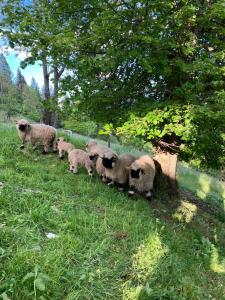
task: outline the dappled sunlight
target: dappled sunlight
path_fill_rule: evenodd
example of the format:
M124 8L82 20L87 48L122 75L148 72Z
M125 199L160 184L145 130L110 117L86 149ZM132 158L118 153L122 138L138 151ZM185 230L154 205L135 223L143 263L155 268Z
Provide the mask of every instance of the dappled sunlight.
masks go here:
M207 195L210 191L211 180L210 177L205 174L200 174L198 181L201 188L201 190L199 190L198 189L197 194L199 194L200 198L204 199L208 196Z
M168 247L163 244L162 243L157 233L150 235L146 241L146 242L142 244L138 247L136 252L133 256L132 271L131 269L132 276L123 286L123 300L130 300L137 299L142 290L145 285L147 279L151 274L153 275L156 268L158 264L160 259L169 251Z
M197 207L196 205L185 201L181 201L180 205L177 209L175 213L173 214L173 218L174 218L181 222L190 223L195 215L197 214Z
M212 270L213 271L217 273L225 274L225 258L220 259L219 256L219 254L217 249L213 244L212 246L212 250L210 263L210 267Z

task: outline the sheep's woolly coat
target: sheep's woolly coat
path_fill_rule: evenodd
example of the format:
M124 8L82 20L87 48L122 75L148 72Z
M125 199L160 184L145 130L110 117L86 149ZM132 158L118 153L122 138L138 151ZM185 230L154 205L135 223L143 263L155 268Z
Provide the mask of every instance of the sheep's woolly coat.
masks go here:
M103 145L98 144L95 140L90 140L86 145L86 150L91 153L89 154L92 156L96 156L96 160L95 158L96 164L96 171L99 176L103 178L102 179L105 183L106 179L105 168L103 165L101 156L106 152L111 150L109 148Z
M107 178L108 178L114 182L118 183L122 185L126 184L128 182L128 178L129 172L128 167L133 163L136 158L133 155L126 153L119 156L113 152L112 151L108 151L103 154L103 165L105 166L105 173ZM104 163L105 158L106 159L112 162L110 167L108 169Z
M91 153L101 155L105 152L111 149L109 149L109 148L103 145L98 144L95 140L90 140L86 145L86 151Z
M149 192L153 189L153 185L155 176L156 169L155 171L155 164L153 160L150 156L146 155L144 155L137 159L132 163L130 167L129 178L129 185L130 187L134 187L137 191L141 193L145 192ZM135 174L137 174L138 178L134 178L132 175L132 171Z
M48 153L49 147L49 146L53 146L53 150L56 151L57 149L56 133L56 129L53 127L48 125L42 124L32 124L27 121L28 120L22 119L18 121L17 120L17 125L16 125L18 133L22 143L21 148L23 148L26 141L31 143L34 148L38 142L42 143L44 146L44 151Z
M74 149L70 151L68 155L68 159L70 164L70 171L74 173L75 175L78 171L78 165L81 165L85 167L88 172L89 176L93 174L93 170L95 166L93 161L91 159L90 161L89 155L88 153L82 150L78 149Z
M61 136L58 140L57 146L59 153L59 157L62 158L63 158L63 156L65 152L68 153L72 150L74 149L74 145L73 145L70 143L66 142L64 138L62 137Z

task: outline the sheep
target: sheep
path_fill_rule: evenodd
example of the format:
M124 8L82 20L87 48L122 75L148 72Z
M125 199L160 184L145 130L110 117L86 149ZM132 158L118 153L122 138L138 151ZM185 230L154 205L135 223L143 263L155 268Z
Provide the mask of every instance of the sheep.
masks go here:
M32 145L34 150L35 148L37 143L40 142L44 145L44 149L43 154L48 153L49 149L49 146L53 146L53 151L56 152L57 150L56 129L53 127L48 125L42 124L32 124L26 120L22 119L16 122L16 127L20 138L22 143L20 147L22 150L24 147L26 142L30 142Z
M129 169L129 184L130 188L128 194L130 196L134 196L135 192L136 191L140 193L145 193L145 195L147 199L151 199L152 195L151 191L153 188L154 180L156 172L156 169L154 161L151 157L147 155L143 155L137 159L130 165Z
M89 155L88 153L80 149L74 149L70 151L68 155L68 159L70 164L70 168L69 168L72 173L76 174L78 173L78 169L77 168L79 164L85 167L88 172L89 175L92 176L94 167L95 167L95 164L93 160L90 160Z
M89 159L93 161L95 165L95 169L98 175L99 175L102 180L102 181L106 183L107 181L106 175L105 172L105 167L103 166L102 159L98 154L94 153L89 153Z
M104 152L108 151L109 149L109 148L103 145L98 144L95 140L90 140L85 146L87 152L88 152L100 155Z
M117 183L119 192L124 190L124 186L128 183L128 178L129 172L127 168L133 163L136 158L133 155L126 153L119 156L111 150L107 150L109 151L104 152L102 157L102 161L103 165L105 168L105 174L107 179L112 180L108 183L109 187L110 185L114 185L114 183Z
M96 144L98 143L94 140L90 140L86 145L86 150L90 152L90 154L89 156L91 160L95 161L96 169L97 174L100 176L103 182L107 182L105 171L105 167L103 165L101 155L106 152L110 150L108 147L102 145Z
M59 153L59 158L62 159L63 159L64 155L65 152L69 153L70 151L74 149L74 145L73 145L70 143L66 142L64 138L62 137L60 137L57 141L57 146Z

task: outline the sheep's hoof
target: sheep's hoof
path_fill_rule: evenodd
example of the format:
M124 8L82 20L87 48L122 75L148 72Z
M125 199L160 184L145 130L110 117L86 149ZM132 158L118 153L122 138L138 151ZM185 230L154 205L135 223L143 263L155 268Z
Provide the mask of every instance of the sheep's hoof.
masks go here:
M63 156L61 156L58 158L62 160L63 158Z
M152 200L152 196L151 192L146 192L146 196L145 194L147 200L150 200L148 201Z
M44 149L42 152L42 154L46 155L44 154L48 154L48 151L47 153Z
M58 151L57 150L53 150L53 153L57 153Z
M129 190L128 192L128 196L131 197L133 197L135 193L133 190Z
M24 149L24 145L22 144L20 147L20 149Z

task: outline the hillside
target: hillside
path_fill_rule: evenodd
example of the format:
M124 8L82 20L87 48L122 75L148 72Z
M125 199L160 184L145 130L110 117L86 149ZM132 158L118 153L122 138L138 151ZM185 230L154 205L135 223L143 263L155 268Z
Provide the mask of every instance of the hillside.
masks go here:
M24 299L79 299L121 299L125 300L168 299L224 299L225 289L224 223L200 205L191 203L184 193L179 201L169 201L164 197L155 199L150 203L143 199L132 200L122 193L103 185L97 177L90 178L82 168L79 175L69 174L67 160L60 161L56 154L41 155L39 150L32 153L31 149L20 151L18 137L15 128L7 125L0 124L0 261L1 267L0 294L3 299L19 300ZM76 147L83 147L82 141L75 140Z

